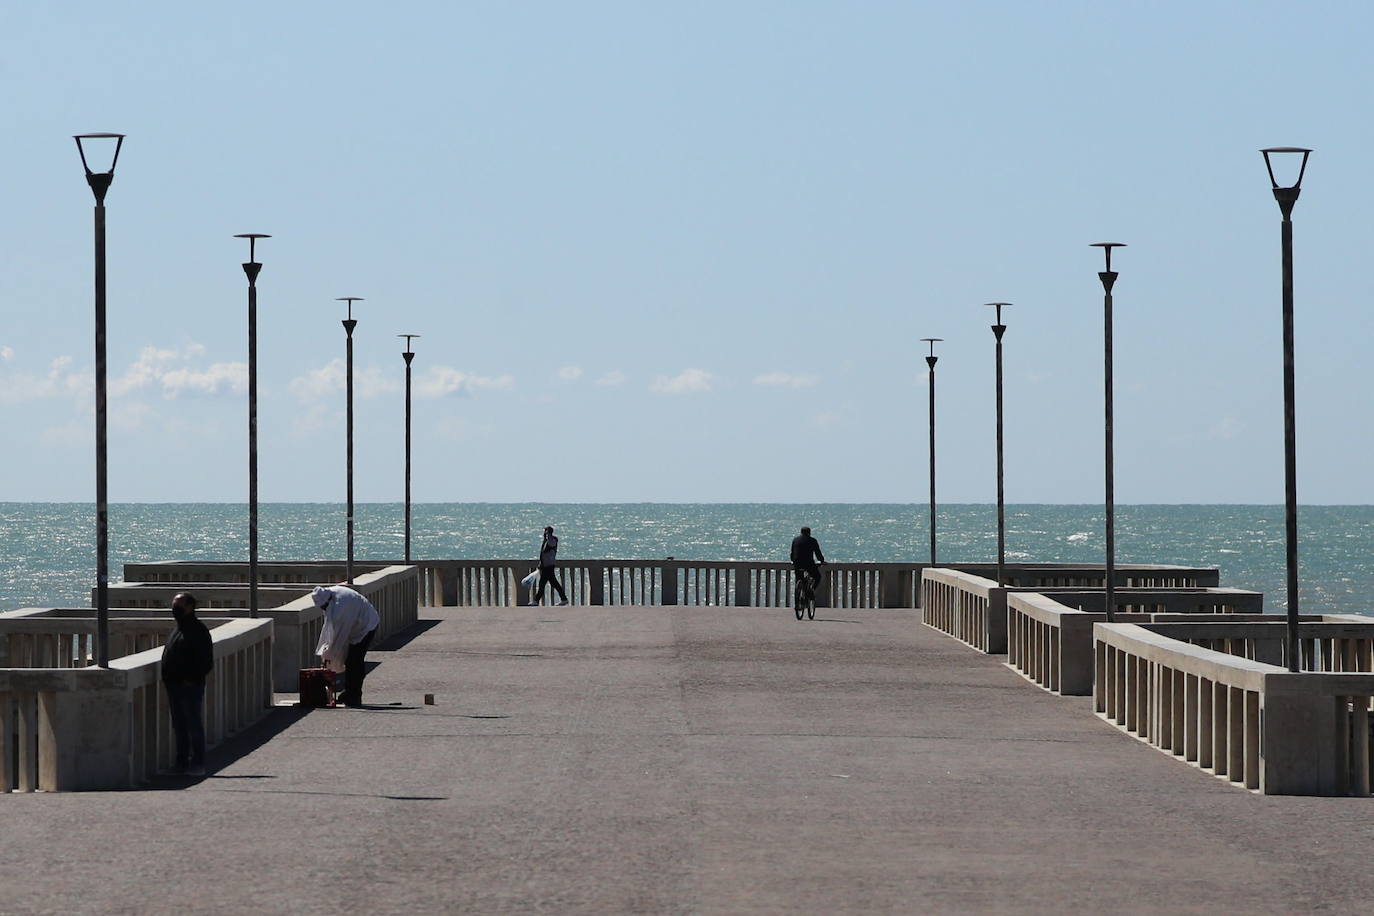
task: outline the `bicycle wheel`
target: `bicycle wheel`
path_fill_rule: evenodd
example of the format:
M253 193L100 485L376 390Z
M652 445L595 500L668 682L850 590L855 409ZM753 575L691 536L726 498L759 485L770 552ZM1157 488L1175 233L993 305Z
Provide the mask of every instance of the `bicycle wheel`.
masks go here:
M806 608L808 619L814 620L815 616L815 605L814 594L809 597Z
M799 580L794 589L794 604L796 619L799 621L803 619L805 611L805 598L803 586Z

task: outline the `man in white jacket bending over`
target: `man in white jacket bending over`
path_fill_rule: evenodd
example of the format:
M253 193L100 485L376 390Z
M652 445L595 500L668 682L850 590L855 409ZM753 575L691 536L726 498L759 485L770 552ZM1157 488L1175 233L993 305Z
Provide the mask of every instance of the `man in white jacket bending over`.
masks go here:
M325 611L325 619L315 653L322 657L324 666L335 672L343 671L345 675L345 688L339 699L344 706L362 707L362 687L366 672L365 655L376 633L381 618L374 606L362 595L346 585L315 587L312 596L315 605Z

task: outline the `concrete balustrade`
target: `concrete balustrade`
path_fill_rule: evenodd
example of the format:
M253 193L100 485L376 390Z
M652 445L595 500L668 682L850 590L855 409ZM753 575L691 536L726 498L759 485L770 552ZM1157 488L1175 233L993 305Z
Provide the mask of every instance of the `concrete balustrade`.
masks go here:
M929 568L922 571L922 621L988 654L1008 653L1014 659L1031 650L1048 652L1047 645L1060 639L1058 633L1039 631L1041 626L1055 627L1057 621L1038 620L1033 617L1010 620L1009 596L1020 593L1048 595L1065 608L1101 611L1105 604L1105 590L1062 586L998 586L994 580L957 569ZM1118 614L1246 614L1263 612L1263 594L1239 589L1191 587L1123 586L1114 592ZM1072 653L1088 653L1086 623L1079 623L1074 631ZM1010 649L1010 641L1024 636L1026 641ZM1105 613L1085 620L1105 619Z
M793 583L790 563L756 561L569 559L560 561L557 574L573 605L697 605L781 607L792 606ZM533 559L414 560L421 573L420 601L426 606L510 606L526 603L532 595L518 583L537 566ZM827 566L817 590L817 606L844 608L920 607L920 576L927 563L837 563ZM126 581L144 583L247 583L247 563L175 561L124 565ZM1026 588L1056 587L1103 588L1105 571L1101 564L1006 564L1007 586ZM1218 569L1154 564L1125 564L1117 566L1117 585L1122 588L1162 588L1215 587L1219 581ZM260 583L322 584L341 581L344 574L343 564L334 560L299 563L260 563ZM945 563L938 566L988 578L996 572L995 563ZM395 561L355 561L355 575L397 565Z
M160 647L113 659L109 668L0 668L0 791L56 791L129 788L148 780L158 769L172 764L175 750L164 690L160 687ZM261 718L272 706L271 674L273 621L238 619L213 622L211 630L215 667L207 681L206 702L207 743L215 745Z
M570 559L559 563L557 574L572 603L595 605L727 605L761 607L787 607L792 605L794 582L790 563L753 561ZM532 560L425 560L415 563L422 568L424 603L428 606L506 606L528 602L530 595L519 581L536 567ZM817 592L817 606L843 608L920 607L919 582L927 563L836 563L825 566ZM1103 567L1078 564L1013 564L1006 566L1008 581L1014 587L1033 588L1053 586L1103 587ZM1214 586L1220 577L1217 569L1141 564L1117 567L1120 587L1176 588ZM951 564L938 566L984 577L997 567L993 564Z
M65 611L57 609L23 609L0 614L0 668L81 668L95 663L96 620L88 608ZM110 656L118 657L162 646L176 625L169 615L155 618L143 617L112 618L109 622ZM207 621L207 626L212 629L223 621Z
M1300 671L1341 673L1372 671L1371 660L1374 656L1374 620L1353 615L1305 615L1300 618L1298 630L1299 666ZM1262 620L1203 622L1160 622L1149 625L1152 631L1170 638L1244 658L1265 662L1287 668L1287 630L1285 617L1270 615Z
M953 569L927 568L921 574L921 605L923 622L981 651L992 654L1006 652L1006 588L998 586L996 581Z
M126 575L136 571L154 576L155 584L127 582L109 587L112 620L126 611L146 615L148 608L169 608L172 598L181 591L191 591L199 600L198 616L204 619L238 617L248 604L247 585L231 583L229 567L242 567L246 576L246 564L176 564L163 568L161 564L142 564L126 567ZM323 613L315 607L309 595L314 586L336 583L308 581L259 588L260 617L273 620L276 626L273 672L273 685L278 692L295 692L298 688L299 669L318 665L318 658L314 653L323 624ZM391 566L356 575L353 587L372 602L381 617L375 642L382 641L418 622L420 574L415 566ZM205 583L172 580L172 573L206 574L205 566L215 566L216 581ZM283 578L298 577L329 568L329 564L305 564L298 576L282 563L276 573ZM74 613L94 615L94 610L85 609Z
M1007 650L1009 666L1049 691L1067 695L1086 695L1091 692L1093 672L1091 624L1105 620L1103 591L1047 589L1042 592L1012 590L1007 597ZM1116 593L1119 621L1151 625L1155 622L1188 621L1210 615L1224 616L1226 622L1215 625L1229 628L1248 621L1283 621L1283 617L1262 614L1263 594L1244 590L1215 588L1170 590L1148 589L1125 589Z
M1182 642L1141 625L1095 623L1093 629L1096 670L1094 705L1098 715L1163 751L1240 786L1268 794L1370 795L1369 699L1374 693L1374 674L1363 672L1289 672L1277 666ZM1353 664L1369 664L1352 651Z
M225 561L159 561L147 563L125 563L124 568L124 579L129 582L208 583L247 584L249 580L249 564L245 562ZM320 585L341 583L346 580L346 564L341 561L303 561L283 562L259 562L259 585L288 584ZM355 578L399 563L390 562L357 561L354 565Z

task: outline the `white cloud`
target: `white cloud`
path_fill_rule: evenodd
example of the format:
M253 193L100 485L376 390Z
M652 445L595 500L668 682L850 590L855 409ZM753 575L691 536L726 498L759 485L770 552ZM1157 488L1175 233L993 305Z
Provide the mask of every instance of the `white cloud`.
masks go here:
M429 369L420 379L416 385L416 393L422 397L436 398L451 394L469 394L481 390L508 390L514 387L514 378L509 375L493 377L473 375L451 367L437 366Z
M0 359L7 361L13 360L14 354L14 350L10 347L6 346L4 347L0 347Z
M711 391L716 377L711 373L701 369L693 368L687 368L675 377L658 376L650 387L652 391L661 393L674 394L697 393Z
M783 372L772 372L758 376L753 379L754 384L775 387L783 387L796 389L817 384L818 376L807 374L791 374Z
M137 431L143 428L146 421L155 417L156 413L149 405L140 401L122 399L111 404L109 410L109 420L111 427L115 430L123 432Z
M69 356L59 356L50 363L48 374L41 376L18 374L0 377L0 403L18 403L58 397L71 397L75 398L89 394L93 388L93 375L87 372L71 372L69 368L74 360Z
M342 397L346 391L346 361L342 358L335 358L323 366L308 370L305 374L292 379L288 384L289 391L302 403L311 403L334 397ZM355 366L354 377L355 396L362 398L371 398L400 391L401 383L396 377L375 366L359 370Z
M220 362L202 366L206 349L203 345L192 343L181 349L146 346L140 353L138 358L125 372L110 383L110 396L118 398L146 388L158 388L166 398L174 398L183 393L214 395L222 392L240 394L247 391L247 367L245 363L233 362Z
M341 358L337 358L323 366L309 370L303 375L292 379L288 385L289 390L301 402L312 402L345 390L345 361Z
M569 382L575 381L583 375L583 371L580 367L572 366L567 366L559 369L558 375L561 380Z
M626 375L619 370L612 370L596 380L595 384L599 386L608 387L618 386L624 383L627 379Z
M166 397L174 397L184 391L206 394L217 394L222 389L236 393L247 393L248 368L246 362L213 363L204 370L180 368L166 372L158 380Z

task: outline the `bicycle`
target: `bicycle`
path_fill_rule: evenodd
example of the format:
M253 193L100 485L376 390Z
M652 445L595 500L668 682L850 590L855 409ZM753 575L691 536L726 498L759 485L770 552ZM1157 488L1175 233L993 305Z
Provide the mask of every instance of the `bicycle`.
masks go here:
M814 620L815 612L815 588L817 584L819 572L812 574L804 570L796 570L794 596L794 608L797 621L802 620L804 615L808 619Z

